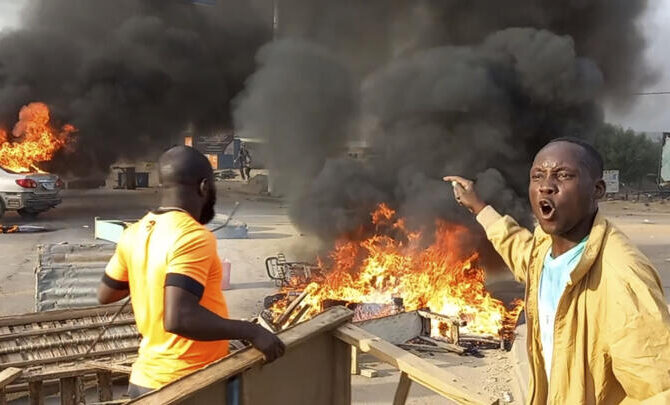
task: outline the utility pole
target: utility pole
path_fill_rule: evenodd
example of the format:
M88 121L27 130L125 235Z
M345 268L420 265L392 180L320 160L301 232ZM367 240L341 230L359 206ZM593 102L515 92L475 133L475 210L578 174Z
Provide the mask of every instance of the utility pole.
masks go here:
M272 33L273 31L273 41L277 39L279 26L279 0L272 0L273 4L273 28Z

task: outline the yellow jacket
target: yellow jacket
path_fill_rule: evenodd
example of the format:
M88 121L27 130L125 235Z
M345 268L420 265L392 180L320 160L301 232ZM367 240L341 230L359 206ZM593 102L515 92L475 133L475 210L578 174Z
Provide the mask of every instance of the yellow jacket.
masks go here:
M538 227L533 234L509 216L501 216L489 205L476 218L485 228L488 238L519 281L525 283L526 311L528 334L527 347L530 363L529 404L650 404L670 404L670 318L657 272L649 261L629 240L626 236L601 215L597 214L581 260L571 274L566 289L560 299L555 320L553 359L551 367L551 384L548 384L544 367L538 320L538 287L544 259L551 246L551 238Z

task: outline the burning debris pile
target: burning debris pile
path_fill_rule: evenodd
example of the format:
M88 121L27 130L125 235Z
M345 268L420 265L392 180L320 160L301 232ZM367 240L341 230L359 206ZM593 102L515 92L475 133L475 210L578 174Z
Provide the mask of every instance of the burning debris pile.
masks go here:
M318 271L312 271L309 277L291 277L280 295L280 299L270 307L270 322L280 327L291 325L310 318L331 306L340 304L353 307L358 321L390 315L400 312L426 309L442 317L432 320L431 336L447 338L453 336L452 325L447 319L459 321L460 333L495 337L507 337L514 328L523 305L517 300L509 309L485 290L484 270L479 267L477 253L464 251L459 239L469 232L465 227L438 220L433 242L427 247L422 232L407 229L405 221L386 205L380 204L371 216L378 233L361 241L347 239L339 240L328 258L319 262Z
M55 154L60 150L71 146L74 140L72 135L76 130L74 126L66 124L59 128L54 127L51 121L49 108L43 103L35 102L22 107L19 113L19 120L14 127L12 132L9 134L0 128L0 166L13 172L21 173L35 171L40 171L39 164L53 159Z

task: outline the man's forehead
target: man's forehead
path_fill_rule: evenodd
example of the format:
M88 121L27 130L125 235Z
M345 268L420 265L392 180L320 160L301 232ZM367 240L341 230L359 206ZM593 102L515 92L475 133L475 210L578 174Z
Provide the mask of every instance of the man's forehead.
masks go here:
M533 167L539 167L543 168L548 167L569 167L578 169L586 164L585 151L578 145L567 142L557 142L549 144L539 151L534 160Z

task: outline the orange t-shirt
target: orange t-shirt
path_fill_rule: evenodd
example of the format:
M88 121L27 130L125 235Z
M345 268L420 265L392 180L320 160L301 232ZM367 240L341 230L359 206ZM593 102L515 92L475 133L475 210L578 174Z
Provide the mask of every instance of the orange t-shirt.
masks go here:
M118 282L128 282L132 305L138 329L142 336L138 358L133 365L130 380L133 384L148 388L159 388L171 382L227 355L228 341L197 341L164 331L164 291L167 274L174 273L188 277L204 287L200 305L226 319L229 313L221 290L222 266L218 256L216 240L213 234L186 213L179 211L170 211L161 214L149 213L142 219L125 230L117 246L116 251L106 269L106 276Z

